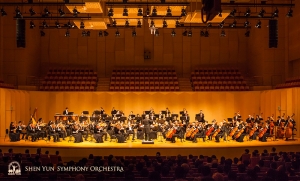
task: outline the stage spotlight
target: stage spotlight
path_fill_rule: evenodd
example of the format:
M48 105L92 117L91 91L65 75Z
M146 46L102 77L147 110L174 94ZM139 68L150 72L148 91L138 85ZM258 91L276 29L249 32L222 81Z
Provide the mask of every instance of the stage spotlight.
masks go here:
M76 5L73 10L73 16L75 17L79 16L77 15L81 13L77 10Z
M51 14L47 7L45 7L44 10L44 15L43 13L42 17L47 17Z
M117 24L115 19L114 21L113 19L112 26L116 27Z
M123 10L123 16L128 16L128 9L125 7Z
M168 7L167 11L166 16L172 16L172 11L170 7Z
M291 7L286 15L286 17L293 17L293 9L292 11Z
M250 37L250 30L247 30L245 34L245 37Z
M235 28L237 23L237 21L235 19L232 24L230 26L231 28Z
M188 31L187 33L186 29L182 34L183 36L187 36Z
M61 27L58 20L57 22L56 20L55 24L56 28L61 28Z
M202 29L200 32L200 36L203 37L205 37L205 33Z
M138 10L138 12L137 16L143 16L143 11L140 7Z
M247 19L244 23L244 27L247 28L250 24L248 20Z
M222 30L220 36L222 37L226 37L226 35L225 30Z
M220 28L223 28L225 23L223 20L219 25Z
M155 24L153 20L152 19L150 23L150 24L152 28Z
M112 7L111 7L108 12L108 16L114 16L114 11Z
M82 32L82 37L85 37L87 33L84 29Z
M229 16L234 17L235 17L236 9L234 9L230 12Z
M188 37L192 37L192 30L189 30L187 35Z
M155 36L159 37L157 36L159 36L159 32L157 28L155 31Z
M272 16L274 18L278 18L279 10L276 8L273 13Z
M16 7L15 11L16 13L16 18L23 18L22 13L20 11L19 7Z
M255 26L255 28L261 28L261 21L259 19L257 23Z
M32 29L36 26L35 25L33 21L30 21L30 29Z
M82 20L80 24L80 29L84 29L85 27L84 22Z
M146 14L148 17L150 14L150 10L148 6L147 5Z
M213 24L209 23L207 24L207 28L212 27L212 25Z
M90 37L90 31L87 31L86 34L87 37Z
M130 26L128 25L130 25L128 20L125 21L125 26L128 27Z
M186 16L187 14L185 8L183 7L181 11L181 16Z
M40 36L43 36L41 37L45 36L45 33L42 29L40 32Z
M205 37L209 37L209 33L206 29L205 33Z
M104 36L108 36L110 34L106 31L104 31Z
M49 27L45 20L42 22L42 26L45 28Z
M62 18L65 14L66 13L62 10L64 9L59 8L58 11L59 14Z
M70 37L70 33L68 29L67 30L65 33L65 37Z
M258 17L262 17L260 18L264 17L265 12L266 13L264 9L261 9L258 15Z
M176 20L176 27L180 27L181 25L179 21L180 20Z
M116 38L117 37L120 37L120 31L119 33L118 28L115 33Z
M157 10L155 6L152 11L152 16L157 16Z
M70 28L74 28L75 27L74 23L73 25L70 21L65 25Z
M98 35L99 37L103 37L103 32L101 31L99 31Z
M87 31L83 30L82 33L82 37L90 37L90 31Z
M2 7L0 11L1 12L1 16L7 16L7 14L3 7Z
M142 24L140 20L138 20L137 25L138 28L141 28Z
M163 22L163 28L167 28L168 27L167 22L165 19Z
M222 9L218 14L219 17L222 17Z
M135 30L134 28L132 32L132 37L136 37L137 35L136 31Z
M251 12L250 8L248 8L245 13L244 16L246 17L250 17L251 13Z
M31 16L33 16L37 13L33 10L32 6L29 10Z
M171 36L174 37L176 36L176 33L174 29L173 29L171 33Z

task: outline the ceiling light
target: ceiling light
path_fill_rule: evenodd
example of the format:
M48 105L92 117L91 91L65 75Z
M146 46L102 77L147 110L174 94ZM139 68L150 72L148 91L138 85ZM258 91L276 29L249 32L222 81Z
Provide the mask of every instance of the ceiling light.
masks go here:
M114 11L112 7L111 7L108 12L108 16L114 16Z
M125 26L128 27L130 26L128 25L130 25L128 20L125 21Z
M150 14L150 10L148 6L147 5L146 14L148 17Z
M182 34L183 36L187 36L188 31L187 33L186 29Z
M166 16L172 16L172 11L170 7L168 7L167 11Z
M112 25L113 26L115 27L117 25L116 20L113 20Z
M31 16L33 16L37 13L33 10L32 6L29 10Z
M59 8L58 10L59 14L61 17L65 15L65 11L64 13L63 9Z
M123 16L128 16L128 9L125 7L123 10Z
M250 30L247 30L245 34L245 37L250 37Z
M150 23L151 27L154 26L155 26L155 24L153 20L152 19Z
M90 37L90 31L87 31L83 30L82 32L82 36L85 37Z
M228 16L235 17L236 9L233 9L230 13L230 15Z
M87 33L84 29L82 32L82 37L85 37Z
M274 18L278 18L279 10L276 8L273 13L272 16Z
M165 19L163 22L163 28L167 28L168 27L167 22Z
M84 22L82 20L80 24L80 29L84 29L85 27Z
M79 16L77 15L81 13L76 9L78 8L74 7L73 12L73 16L75 17Z
M116 38L117 37L120 37L120 31L119 33L118 28L115 33Z
M187 35L188 37L192 37L192 32L193 31L189 30Z
M140 20L138 20L137 25L138 28L141 28L142 24Z
M157 10L155 6L152 11L152 16L157 16Z
M99 31L98 35L99 37L103 37L103 32L101 31Z
M186 16L187 14L185 8L183 7L181 11L181 16Z
M44 9L44 15L43 13L42 17L47 17L51 14L46 6Z
M173 29L171 33L171 36L174 37L176 36L176 33L174 29Z
M1 12L1 16L7 16L7 14L3 7L2 7L0 11Z
M159 36L159 32L157 28L155 31L155 36L159 37L157 36Z
M235 28L237 23L237 21L235 19L232 24L230 26L231 28Z
M261 28L261 21L259 19L257 23L255 26L255 28Z
M205 33L205 37L209 37L209 33L206 29Z
M247 19L244 23L244 27L247 28L249 25L250 24L248 20Z
M45 20L42 22L42 26L45 28L49 27Z
M286 17L293 17L293 9L292 11L291 7L286 15Z
M108 36L110 34L106 31L104 31L104 36Z
M203 37L205 37L205 33L202 29L200 32L200 36Z
M16 7L15 11L16 13L16 18L23 18L22 13L20 11L19 7Z
M134 28L132 32L132 37L136 37L137 35L136 31L135 30Z
M40 32L40 36L43 36L41 37L45 36L45 33L42 29Z
M73 23L72 25L70 21L65 25L70 28L74 28L75 26Z
M264 17L265 11L264 9L261 9L258 15L258 17L262 17L260 18Z
M176 27L180 27L181 25L182 24L178 21L180 20L176 20Z
M30 29L32 29L36 26L35 25L33 21L30 21Z
M138 10L138 12L137 16L143 16L143 11L140 7Z
M248 8L245 13L244 16L249 17L250 17L251 13L251 12L250 8Z
M219 25L220 28L223 28L225 23L223 20Z
M70 33L68 29L67 30L65 34L65 37L70 37Z
M61 28L61 27L58 21L56 21L55 24L56 28Z
M226 37L226 35L225 30L222 30L220 36L222 37Z

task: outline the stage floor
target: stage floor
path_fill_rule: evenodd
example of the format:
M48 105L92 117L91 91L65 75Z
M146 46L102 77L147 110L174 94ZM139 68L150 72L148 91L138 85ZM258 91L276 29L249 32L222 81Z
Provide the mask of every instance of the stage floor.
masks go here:
M251 152L254 150L259 150L260 154L265 148L270 152L272 147L276 147L278 152L281 151L293 151L295 152L300 151L300 140L290 141L279 140L275 141L269 140L267 142L253 141L238 142L234 141L230 141L224 142L223 140L219 143L212 141L204 142L200 138L197 143L193 143L190 141L181 142L179 139L175 144L167 141L154 140L154 144L142 144L141 140L133 141L128 141L125 143L119 143L107 141L103 143L98 143L87 141L80 143L67 142L68 138L64 141L54 143L53 141L47 142L44 140L40 140L36 142L26 141L22 140L18 142L10 142L7 138L5 142L3 138L0 141L0 147L4 153L10 148L14 148L14 153L24 153L26 149L30 149L30 153L35 153L37 148L42 148L42 152L48 150L50 154L54 154L56 150L60 150L60 155L67 159L65 161L73 160L79 158L87 157L90 153L101 156L107 156L111 154L116 156L120 156L124 155L129 156L141 156L145 155L154 156L159 151L162 155L175 156L179 154L183 155L187 155L191 154L199 156L201 154L210 156L214 154L218 157L224 156L232 158L242 154L247 147Z

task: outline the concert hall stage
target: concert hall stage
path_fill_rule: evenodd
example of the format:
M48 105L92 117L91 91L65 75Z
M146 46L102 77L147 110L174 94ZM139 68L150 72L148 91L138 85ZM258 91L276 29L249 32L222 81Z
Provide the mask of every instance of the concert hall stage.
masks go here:
M162 155L171 156L175 156L179 154L184 155L205 155L210 156L214 154L218 157L223 156L233 158L242 154L247 147L251 152L257 149L261 153L265 148L270 152L272 147L276 147L277 152L282 151L290 152L291 151L295 152L300 151L300 140L292 141L286 141L280 140L276 141L268 140L267 142L253 141L246 141L242 143L234 141L216 143L215 141L203 142L199 139L198 143L193 143L190 141L180 142L178 139L176 143L164 142L166 141L155 140L154 144L142 144L142 140L134 141L136 142L128 141L125 143L119 143L106 141L103 143L97 143L86 141L80 143L76 143L65 141L54 143L53 141L47 142L43 140L39 140L38 142L31 142L22 140L18 142L10 142L7 140L1 139L0 143L0 147L4 153L8 151L9 148L13 148L15 153L24 153L26 149L30 149L30 153L35 153L37 148L42 148L43 154L47 149L51 154L55 154L56 149L60 151L60 155L63 157L64 161L68 161L72 160L77 161L83 157L87 157L91 152L95 156L107 156L111 154L115 156L142 156L146 155L153 156L159 151Z

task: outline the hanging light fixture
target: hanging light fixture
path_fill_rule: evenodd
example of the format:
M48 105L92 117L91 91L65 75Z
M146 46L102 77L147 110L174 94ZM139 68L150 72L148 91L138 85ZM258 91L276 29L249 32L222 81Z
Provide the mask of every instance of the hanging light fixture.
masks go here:
M170 7L168 7L167 10L166 16L172 16L172 11Z
M181 12L181 16L186 16L187 15L186 11L184 7L182 7Z
M16 13L16 18L23 18L22 13L20 11L19 7L16 7L15 11Z
M286 17L293 17L293 9L292 11L291 7L286 15Z
M30 21L30 29L32 29L36 26L35 25L33 21Z
M274 18L278 18L279 14L278 16L279 12L279 10L276 8L273 13L272 16Z
M250 24L248 20L247 19L244 23L244 27L247 28Z
M137 23L137 27L140 28L141 28L142 24L140 20L140 18Z
M0 11L1 12L1 16L7 16L7 14L3 7L2 7Z
M108 16L114 16L114 11L112 7L111 6L108 12Z
M152 16L157 16L157 10L155 6L152 11Z
M70 33L68 28L67 31L65 33L65 37L70 37Z
M173 29L171 33L171 36L174 37L176 36L176 33L174 29Z
M231 28L235 28L237 23L237 21L235 19L232 24L230 26Z
M249 9L248 7L244 15L246 17L250 17L251 13L250 7Z
M45 7L44 10L44 15L43 13L42 17L47 17L51 14L47 7Z
M132 32L132 37L136 37L137 35L136 31L135 30L134 28Z
M58 20L57 22L56 20L55 24L56 28L61 28L61 27Z
M81 13L77 10L76 5L73 10L73 16L75 17L79 16L77 15Z
M220 36L222 37L226 37L226 35L225 30L222 29Z
M262 18L263 16L264 18L265 10L263 9L261 9L258 15L258 17Z
M141 7L140 9L139 7L137 16L143 16L143 11Z
M130 25L128 20L125 21L125 26L128 27L130 26L128 25Z
M128 16L128 9L125 7L123 10L123 16Z
M259 19L257 23L255 26L255 28L261 28L261 21Z
M65 14L66 13L62 10L64 9L59 8L58 11L59 14L62 18Z
M163 22L163 28L167 28L168 27L167 22L165 19Z
M33 16L37 13L33 10L32 6L29 10L30 15Z
M84 22L82 20L80 24L80 29L84 29L85 27Z
M49 27L45 20L42 22L42 26L45 28Z
M234 9L230 12L229 16L234 17L235 17L236 9Z
M116 38L117 37L120 37L120 31L119 33L118 28L115 33Z

